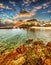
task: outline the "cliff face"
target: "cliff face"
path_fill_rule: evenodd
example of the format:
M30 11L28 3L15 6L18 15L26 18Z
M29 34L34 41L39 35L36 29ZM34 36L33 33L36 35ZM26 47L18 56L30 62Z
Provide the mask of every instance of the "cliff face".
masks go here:
M22 46L20 46L17 49L15 49L7 53L8 52L4 53L4 54L0 55L0 65L51 65L51 52L50 51L51 51L50 48L51 48L51 42L48 43L48 42L46 46L43 43L42 41L40 42L40 41L36 41L36 42L35 41L33 46L29 46L29 44L28 44L24 46L22 45ZM50 45L50 46L49 45ZM50 47L50 48L49 48Z

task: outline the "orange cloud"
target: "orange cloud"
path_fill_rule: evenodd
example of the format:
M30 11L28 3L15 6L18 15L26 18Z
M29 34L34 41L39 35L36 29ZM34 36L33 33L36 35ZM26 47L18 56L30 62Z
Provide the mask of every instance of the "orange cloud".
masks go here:
M0 3L0 8L3 8L9 10L15 11L15 8L11 8L8 6L3 5L5 4Z
M28 11L23 11L19 13L12 17L15 19L15 18L26 17L30 17L34 15L35 15L36 11L37 10L32 10L30 11L26 12Z
M5 8L5 7L1 2L0 4L0 8Z
M32 2L36 2L36 0L32 0Z
M40 0L32 0L32 2L36 2Z
M44 7L45 5L45 7L49 5L45 4L47 3L43 4Z

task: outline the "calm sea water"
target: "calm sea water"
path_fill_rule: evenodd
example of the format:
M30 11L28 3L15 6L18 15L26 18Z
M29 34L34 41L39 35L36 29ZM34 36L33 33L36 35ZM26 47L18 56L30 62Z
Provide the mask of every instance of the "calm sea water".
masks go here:
M8 50L15 48L19 45L20 45L24 44L27 39L33 38L35 40L40 40L38 39L42 40L47 43L47 42L51 41L51 30L39 30L32 32L33 31L29 31L22 29L18 29L20 28L16 29L0 29L0 50L2 51L4 49L10 49Z

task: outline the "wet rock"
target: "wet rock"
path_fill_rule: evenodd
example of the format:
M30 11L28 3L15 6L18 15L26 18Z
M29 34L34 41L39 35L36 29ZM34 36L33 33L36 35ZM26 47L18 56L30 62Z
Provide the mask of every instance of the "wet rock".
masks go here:
M46 59L45 62L46 65L51 65L51 59Z
M20 57L19 59L11 61L10 64L11 65L20 65L24 64L25 60L24 56Z
M35 40L34 45L40 45L44 46L44 45L43 41L39 40L37 41L36 42Z
M27 42L26 43L30 44L31 43L33 42L33 39L29 39L25 41Z
M15 50L19 53L24 53L26 49L25 46L21 45L23 46L20 46Z
M48 42L46 46L47 46L51 47L51 42Z
M48 42L46 46L47 46L47 50L50 51L51 51L51 42Z

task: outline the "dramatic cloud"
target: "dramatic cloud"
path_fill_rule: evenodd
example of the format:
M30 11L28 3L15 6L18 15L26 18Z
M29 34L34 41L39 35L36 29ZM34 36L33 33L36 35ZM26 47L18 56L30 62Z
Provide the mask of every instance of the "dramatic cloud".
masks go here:
M30 17L34 15L35 15L37 10L33 10L35 9L32 10L27 12L28 11L23 11L17 14L13 17L14 19L24 17Z
M6 16L8 15L4 13L3 15L2 13L2 16Z
M44 14L51 13L51 10L46 11L48 12L41 12Z
M29 11L23 11L19 13L12 17L15 18L13 19L24 17L30 17L35 16L36 12L41 9L42 9L42 6L36 6L34 7L33 5L33 9Z
M32 2L36 2L36 0L32 0Z
M38 2L40 0L23 0L23 5L29 6L32 2Z
M23 0L24 4L30 4L32 2L29 0Z
M51 1L46 3L45 3L41 6L43 6L43 10L44 9L48 8L50 3L51 3Z
M32 2L36 2L41 0L32 0Z
M5 7L1 2L0 4L0 8L5 8Z
M45 20L44 16L47 17L49 15L50 16L50 14L49 13L51 13L51 0L8 0L8 1L2 1L2 0L0 1L0 18L10 18L10 19L14 19L14 20L17 19L17 20L20 20L20 19L29 19L29 18L34 18L35 17L35 18L39 18L43 20L44 19ZM46 18L46 20L51 18ZM45 14L45 15L42 15L42 14ZM40 16L39 15L40 15ZM42 16L41 16L42 15Z
M33 2L41 1L39 0L24 0L22 1L26 4Z
M10 10L13 9L8 6L4 7L9 10Z
M49 5L51 2L51 1L46 3L45 3L39 6L37 6L33 7L37 10L40 10L41 8L45 9L49 7Z
M8 6L3 5L5 4L0 3L0 8L4 8L3 9L15 11L15 8L11 8Z
M34 7L36 10L38 10L42 8L42 6L38 6Z
M43 9L45 9L49 7L49 5L45 3L44 5L43 3Z
M51 10L48 10L48 13L51 13Z
M8 2L14 6L17 4L13 1L10 1Z
M12 20L8 18L2 18L2 22L12 22Z
M13 9L8 6L4 6L1 2L0 4L0 8L11 9Z

